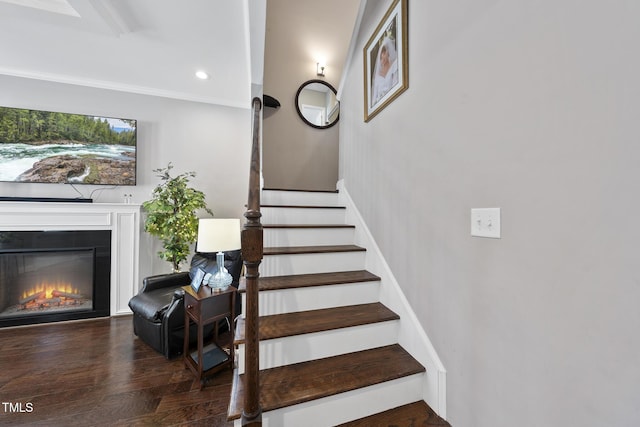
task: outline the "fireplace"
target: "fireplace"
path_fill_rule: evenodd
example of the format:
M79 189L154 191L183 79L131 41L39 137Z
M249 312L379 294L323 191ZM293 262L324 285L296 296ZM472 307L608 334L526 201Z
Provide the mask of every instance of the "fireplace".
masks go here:
M0 327L109 316L111 241L111 230L79 230L77 231L22 231L0 232Z

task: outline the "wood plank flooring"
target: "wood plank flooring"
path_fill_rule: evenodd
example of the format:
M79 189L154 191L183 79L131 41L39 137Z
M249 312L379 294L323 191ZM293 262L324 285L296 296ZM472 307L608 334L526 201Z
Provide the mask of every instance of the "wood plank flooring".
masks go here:
M0 329L0 402L21 403L25 412L31 403L32 412L11 413L7 405L0 404L0 425L61 427L76 426L201 426L229 427L233 425L226 420L233 374L227 369L212 377L201 392L192 373L185 369L182 357L169 361L134 336L131 316L118 317L74 322L57 323L20 328Z

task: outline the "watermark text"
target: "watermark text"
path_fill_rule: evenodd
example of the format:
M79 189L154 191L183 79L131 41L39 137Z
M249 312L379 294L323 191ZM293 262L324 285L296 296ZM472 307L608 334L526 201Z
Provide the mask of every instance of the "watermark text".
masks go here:
M34 408L32 402L1 402L1 406L4 413L29 413L33 412Z

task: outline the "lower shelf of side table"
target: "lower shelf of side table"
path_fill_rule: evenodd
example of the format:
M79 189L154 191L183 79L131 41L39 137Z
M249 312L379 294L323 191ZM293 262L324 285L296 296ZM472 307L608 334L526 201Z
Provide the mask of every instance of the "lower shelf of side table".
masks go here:
M229 354L228 354L214 343L208 345L203 348L203 356L202 371L203 373L209 370L230 360ZM199 365L198 354L197 350L190 353L190 357L192 358L196 365Z

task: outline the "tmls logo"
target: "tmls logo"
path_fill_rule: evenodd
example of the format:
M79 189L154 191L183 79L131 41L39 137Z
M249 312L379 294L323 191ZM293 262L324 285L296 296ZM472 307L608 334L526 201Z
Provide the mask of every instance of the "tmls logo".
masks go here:
M30 402L24 404L20 402L12 403L14 402L2 402L3 409L5 413L31 413L33 410L33 404Z

